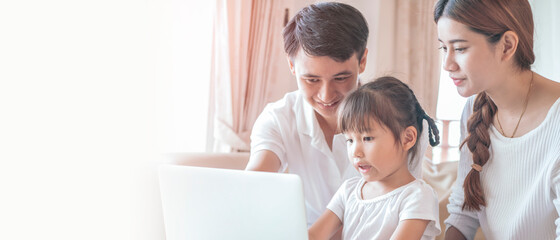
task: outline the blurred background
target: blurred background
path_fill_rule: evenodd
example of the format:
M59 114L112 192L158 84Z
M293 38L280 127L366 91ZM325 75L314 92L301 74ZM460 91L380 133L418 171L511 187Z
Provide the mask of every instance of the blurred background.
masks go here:
M0 239L165 239L156 171L163 154L175 152L248 152L248 138L252 124L265 105L296 89L296 84L288 69L282 47L281 30L285 21L301 8L316 1L283 0L279 1L238 0L192 1L185 0L43 1L0 1ZM437 118L442 128L447 128L448 140L429 157L434 161L454 161L458 139L458 121L464 102L441 67L436 32L432 17L433 0L410 1L404 0L342 1L353 5L365 15L370 27L368 63L361 81L368 81L381 75L392 74L410 84L429 114ZM533 67L537 72L556 81L560 80L560 19L555 13L560 12L560 2L552 0L532 0L535 23L535 51L537 60Z

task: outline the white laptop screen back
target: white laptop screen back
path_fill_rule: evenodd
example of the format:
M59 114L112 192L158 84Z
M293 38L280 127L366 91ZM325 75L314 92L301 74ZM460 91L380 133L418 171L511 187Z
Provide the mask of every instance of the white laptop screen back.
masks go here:
M256 172L223 169L168 165L162 165L159 170L160 186L163 211L167 240L189 239L198 240L231 239L267 239L292 240L307 239L307 226L305 214L305 207L301 179L296 175L291 174Z

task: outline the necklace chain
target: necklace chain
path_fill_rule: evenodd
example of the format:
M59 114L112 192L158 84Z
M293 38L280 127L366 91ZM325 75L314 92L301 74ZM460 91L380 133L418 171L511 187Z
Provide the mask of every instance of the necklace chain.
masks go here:
M529 98L533 84L534 74L533 72L529 88L527 93L526 96L523 109L521 114L518 120L514 130L510 138L513 138L519 126L521 120L526 110L528 103ZM496 115L498 116L496 116L502 135L506 136L507 137L500 122L500 120L497 111Z

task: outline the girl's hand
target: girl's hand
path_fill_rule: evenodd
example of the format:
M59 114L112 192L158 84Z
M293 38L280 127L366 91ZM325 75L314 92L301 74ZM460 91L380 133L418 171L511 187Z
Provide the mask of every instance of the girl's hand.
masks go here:
M342 223L336 214L331 211L332 210L327 209L319 218L309 229L308 232L309 240L318 240L323 239L328 240L342 227Z

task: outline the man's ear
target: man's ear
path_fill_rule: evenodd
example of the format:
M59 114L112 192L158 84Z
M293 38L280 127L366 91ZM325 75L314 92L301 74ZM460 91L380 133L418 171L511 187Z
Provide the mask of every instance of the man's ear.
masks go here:
M295 69L293 61L290 56L287 56L287 59L291 73L294 75L295 75Z
M519 40L517 33L516 33L512 31L506 31L503 35L499 42L501 46L501 60L504 61L508 61L515 56L516 51L518 46Z
M417 131L415 127L411 126L409 126L402 132L401 137L401 143L404 150L407 151L412 148L415 144L417 139Z
M360 74L364 72L366 66L367 60L368 49L366 47L362 57L361 58L359 64L359 72Z

